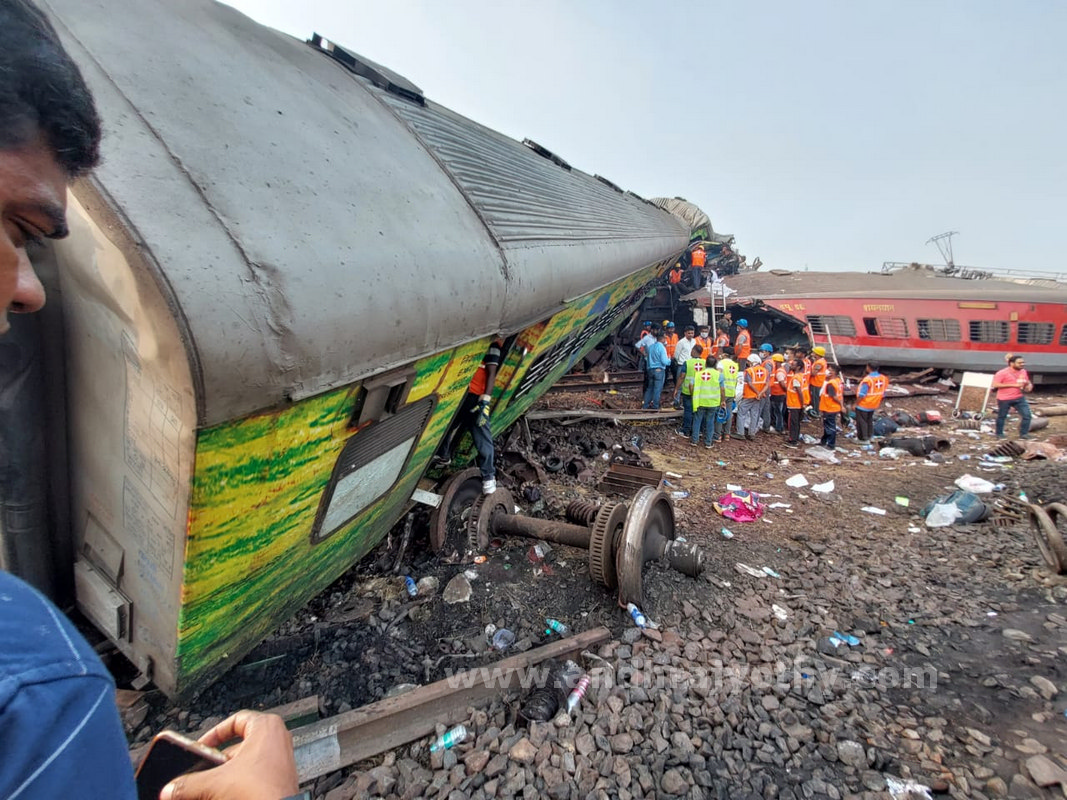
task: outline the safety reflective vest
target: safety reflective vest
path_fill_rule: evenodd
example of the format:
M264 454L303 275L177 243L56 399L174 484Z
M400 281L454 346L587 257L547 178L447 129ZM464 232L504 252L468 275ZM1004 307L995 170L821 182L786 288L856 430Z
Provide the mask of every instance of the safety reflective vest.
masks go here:
M888 380L884 375L868 375L863 378L859 385L861 387L865 385L868 387L866 396L857 401L857 407L864 410L875 410L880 406L886 389L888 385Z
M683 272L680 268L672 268L669 274L669 284L676 284L680 283L682 278Z
M745 329L741 329L738 333L734 344L735 356L741 361L745 361L751 352L751 334Z
M712 347L711 351L713 356L718 357L723 354L723 348L729 346L730 342L728 334L724 332L718 334Z
M842 407L843 389L841 379L836 377L827 380L824 389L820 394L819 403L819 411L825 413L837 413L842 411ZM828 393L828 388L833 386L835 397L831 397Z
M720 384L721 373L716 369L705 365L704 369L696 371L694 375L693 394L693 409L717 407L722 404L722 394Z
M782 385L786 380L788 373L784 366L781 366L771 372L771 385L770 394L773 396L785 396L786 390Z
M702 358L688 358L685 363L685 375L681 391L685 395L693 395L694 377L696 372L704 369L706 361Z
M802 359L804 366L804 374L806 379L810 385L810 381L812 370L812 361L806 357Z
M668 358L673 360L675 348L679 340L677 333L670 333L666 335L664 343L667 351Z
M761 365L754 365L745 370L745 374L750 378L745 383L743 390L743 397L749 399L757 398L763 392L767 385L768 375L767 370Z
M810 402L810 392L807 375L803 372L792 371L787 377L786 402L788 408L797 409L801 409ZM799 388L793 385L795 379L799 379Z
M737 378L738 380L739 367L737 363L730 359L724 358L718 364L724 378L724 389L727 398L735 398Z
M692 250L691 259L692 266L697 267L704 267L706 263L706 251L700 249Z
M705 357L717 355L712 348L712 340L708 337L695 336L694 342L698 343L702 346Z
M813 362L811 372L810 382L811 386L820 387L823 385L826 379L827 361L825 357L819 357Z

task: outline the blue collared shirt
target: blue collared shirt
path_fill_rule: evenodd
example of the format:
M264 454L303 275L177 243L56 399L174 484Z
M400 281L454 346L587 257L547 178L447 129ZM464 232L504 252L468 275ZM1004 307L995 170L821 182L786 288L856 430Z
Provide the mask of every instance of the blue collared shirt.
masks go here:
M669 365L670 361L668 357L665 345L659 341L655 341L648 348L647 352L648 364L648 369L655 369L660 368L664 369Z

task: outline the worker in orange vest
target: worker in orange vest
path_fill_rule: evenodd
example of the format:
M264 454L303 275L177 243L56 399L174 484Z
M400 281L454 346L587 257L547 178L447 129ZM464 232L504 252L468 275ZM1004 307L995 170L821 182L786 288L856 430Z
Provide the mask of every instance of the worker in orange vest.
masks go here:
M772 358L772 366L769 370L770 376L771 426L778 434L784 433L786 424L786 383L789 371L785 365L785 357L779 353L773 353Z
M843 387L841 381L832 365L826 365L823 376L825 380L819 395L818 408L822 416L823 426L823 433L820 443L831 450L836 448L836 436L838 431L837 422L838 415L843 411ZM812 401L815 402L813 393Z
M748 358L748 365L743 374L744 385L737 418L737 430L738 436L744 435L745 439L750 441L755 438L755 433L760 427L759 411L760 401L769 391L769 376L758 354L750 354Z
M769 433L771 428L771 397L770 388L773 384L774 380L775 367L773 361L773 345L765 342L759 346L759 353L763 367L767 370L768 378L768 391L760 401L759 417L763 433Z
M827 376L827 361L825 357L825 348L821 346L814 346L811 351L812 355L816 357L811 361L810 385L811 387L811 403L815 408L819 408L819 402L820 392Z
M703 269L706 265L706 252L703 247L698 245L691 253L691 260L692 266Z
M699 333L695 338L695 342L702 346L705 358L718 356L714 351L712 341L710 337L710 330L708 326L702 325L699 329Z
M712 354L717 358L723 357L725 347L730 346L730 340L728 332L726 328L720 327L718 330L717 335L711 349Z
M671 269L668 276L668 283L673 287L680 283L682 279L683 271L680 262L676 262Z
M786 380L786 404L788 420L788 434L786 444L791 447L795 447L799 445L801 423L804 407L810 403L810 392L803 359L797 358L793 362Z
M674 368L674 358L675 350L679 340L674 322L664 319L663 324L666 334L664 341L670 365L667 370L666 376L667 382L672 388L676 386L676 376Z
M869 442L873 434L873 414L881 405L889 380L879 372L879 364L872 362L866 365L866 372L857 389L856 405L857 440L860 444Z
M748 320L743 318L738 320L737 324L739 329L734 344L735 355L740 363L746 361L751 352L752 346L752 340L751 335L748 329Z

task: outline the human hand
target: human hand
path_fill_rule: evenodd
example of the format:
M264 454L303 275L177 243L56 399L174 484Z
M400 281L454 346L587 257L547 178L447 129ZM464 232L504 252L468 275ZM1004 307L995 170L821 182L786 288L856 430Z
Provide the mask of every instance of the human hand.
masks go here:
M227 763L208 770L183 775L166 785L160 794L160 800L278 800L296 794L299 790L291 736L280 717L243 709L207 732L199 741L211 747L218 747L238 738L243 741L225 751Z

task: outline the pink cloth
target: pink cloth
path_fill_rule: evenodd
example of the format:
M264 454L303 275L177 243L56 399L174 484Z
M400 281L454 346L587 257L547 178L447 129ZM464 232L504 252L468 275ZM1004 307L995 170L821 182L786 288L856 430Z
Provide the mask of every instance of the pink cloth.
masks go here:
M1016 370L1009 366L997 372L994 377L994 384L1009 383L1014 383L1022 379L1022 385L1008 388L1001 388L997 390L996 400L1013 400L1023 397L1023 392L1021 387L1030 381L1028 373L1025 369L1020 370Z
M726 518L739 522L749 522L757 520L764 514L765 504L759 502L759 495L754 492L740 490L722 496L713 505L716 511Z

